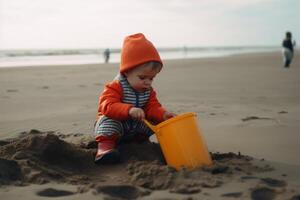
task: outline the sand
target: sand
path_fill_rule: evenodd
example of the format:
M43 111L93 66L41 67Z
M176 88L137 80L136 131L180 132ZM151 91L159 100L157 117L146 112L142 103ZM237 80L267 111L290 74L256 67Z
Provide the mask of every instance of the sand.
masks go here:
M209 58L165 61L165 67L155 80L154 86L163 105L175 113L197 112L202 132L214 160L214 165L191 171L185 170L177 171L166 165L157 143L129 144L122 146L122 163L111 166L94 166L93 159L95 148L92 133L96 112L98 95L105 83L113 78L119 68L117 64L7 68L0 68L0 195L6 199L36 199L47 198L80 199L84 198L95 199L300 199L300 160L298 155L300 148L298 144L300 123L300 71L298 58L300 54L298 51L290 69L282 68L280 51L275 53L247 54L216 58ZM157 142L154 136L150 141Z

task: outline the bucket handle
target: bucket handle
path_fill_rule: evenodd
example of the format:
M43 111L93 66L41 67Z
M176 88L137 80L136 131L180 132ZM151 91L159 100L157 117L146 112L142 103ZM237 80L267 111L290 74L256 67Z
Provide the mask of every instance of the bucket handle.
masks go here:
M143 120L146 125L154 132L157 133L158 132L158 128L150 123L148 120L145 119Z

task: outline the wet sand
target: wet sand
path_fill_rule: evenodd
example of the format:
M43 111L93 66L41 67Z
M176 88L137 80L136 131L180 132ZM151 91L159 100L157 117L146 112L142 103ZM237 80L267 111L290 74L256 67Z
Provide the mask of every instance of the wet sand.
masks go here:
M15 199L22 195L22 199L36 199L46 196L57 196L66 199L88 198L93 199L167 199L262 199L296 199L299 194L300 178L299 140L300 116L300 71L298 58L300 55L298 51L290 69L284 69L281 65L281 53L246 54L219 58L211 58L165 61L165 67L155 80L154 86L163 105L175 113L196 112L209 149L212 153L216 165L209 168L177 172L165 165L157 144L132 145L126 146L123 161L119 166L96 166L91 162L95 151L92 136L92 129L96 113L98 95L105 83L113 78L118 69L117 64L7 68L0 68L0 151L1 181L0 194L7 199ZM137 155L133 149L155 156ZM31 129L42 130L29 133ZM117 195L119 191L123 196Z

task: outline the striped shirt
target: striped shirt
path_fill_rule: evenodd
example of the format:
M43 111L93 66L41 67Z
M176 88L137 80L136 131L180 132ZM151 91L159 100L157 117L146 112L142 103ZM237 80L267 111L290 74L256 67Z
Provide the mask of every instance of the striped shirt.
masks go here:
M150 90L143 92L136 92L130 85L127 80L123 75L120 74L114 79L119 81L122 87L123 91L123 97L122 102L125 103L134 105L135 107L142 108L146 105L149 99L151 91Z
M126 137L132 136L138 133L147 135L148 137L152 135L153 131L146 125L142 122L129 118L128 120L122 121L115 120L108 117L104 115L97 122L95 129L95 134L98 135L109 136L113 134L117 134L120 136L126 135ZM119 75L113 80L118 80L121 86L123 91L123 95L122 102L127 104L131 104L136 107L143 108L148 102L150 97L151 91L140 92L136 92L130 85L127 80L123 75Z

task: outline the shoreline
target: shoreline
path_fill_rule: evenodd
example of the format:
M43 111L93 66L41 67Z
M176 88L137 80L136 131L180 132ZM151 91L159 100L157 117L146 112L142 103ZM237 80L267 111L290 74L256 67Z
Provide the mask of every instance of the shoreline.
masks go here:
M20 64L23 62L28 62L31 60L20 60L18 64L12 64L17 61L10 61L13 63L4 65L3 63L7 62L11 62L9 61L4 61L2 64L0 59L0 69L3 68L35 67L56 66L67 66L90 65L94 65L105 64L102 57L102 54L75 54L73 55L59 55L37 56L33 56L28 58L34 59L38 59L36 61L32 60L31 63L25 64ZM177 57L168 57L163 59L163 61L176 60L196 59L215 58L233 56L247 54L270 53L274 53L280 51L280 48L272 50L261 50L252 51L252 50L237 52L228 52L218 53L216 52L212 54L206 54L195 56L188 56L184 54L186 53L182 53L181 57L175 58ZM118 64L119 62L119 57L115 55L114 55L110 64ZM64 57L69 57L75 56L73 58L69 58L69 60L56 61L54 58L57 56L58 60ZM48 58L53 58L47 62L51 62L53 63L51 64L43 63L42 59L50 59ZM94 56L90 59L95 61L84 61L85 57L89 57L87 56ZM72 63L71 59L75 60L78 59L77 56L79 56L83 57L82 60L79 60L73 63ZM18 59L23 57L21 56L19 57L14 57ZM193 51L189 52L193 54ZM27 57L26 55L25 58Z

